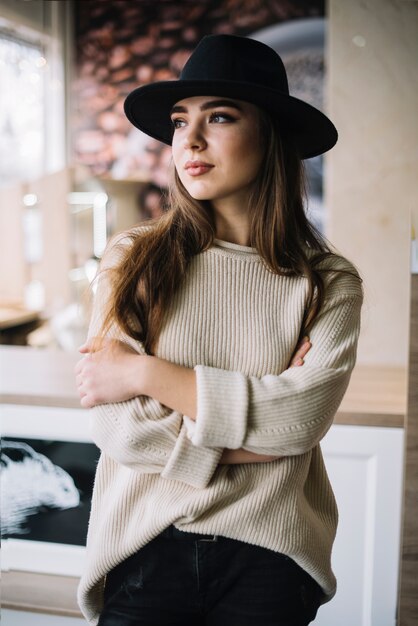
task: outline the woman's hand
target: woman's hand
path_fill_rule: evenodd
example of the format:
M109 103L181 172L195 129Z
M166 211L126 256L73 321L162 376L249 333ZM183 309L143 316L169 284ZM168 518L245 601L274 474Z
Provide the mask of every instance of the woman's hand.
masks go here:
M92 342L87 342L79 348L80 353L85 355L75 366L76 381L81 407L90 408L99 404L125 401L140 394L139 385L140 380L139 367L140 355L126 344L121 341L113 339L104 339L96 351L92 353Z

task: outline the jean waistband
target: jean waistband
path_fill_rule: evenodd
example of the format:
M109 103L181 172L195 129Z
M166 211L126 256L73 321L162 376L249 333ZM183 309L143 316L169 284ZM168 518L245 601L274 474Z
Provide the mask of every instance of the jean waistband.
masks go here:
M179 530L173 524L168 527L159 534L165 538L182 540L210 542L217 542L220 537L218 535L208 534L210 535L205 534L189 532Z

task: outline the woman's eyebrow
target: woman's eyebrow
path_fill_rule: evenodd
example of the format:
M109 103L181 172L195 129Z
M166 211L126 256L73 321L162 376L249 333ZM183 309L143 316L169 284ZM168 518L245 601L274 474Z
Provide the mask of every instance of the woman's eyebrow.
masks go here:
M235 108L240 111L242 111L242 107L238 105L239 104L235 102L227 99L218 99L216 100L210 101L203 103L200 107L201 111L206 110L210 108L213 108L222 106Z
M208 101L204 103L200 106L200 110L203 111L212 108L224 106L225 107L229 107L234 108L242 112L242 108L236 103L230 100L224 99L218 99L216 100ZM170 114L178 112L182 113L187 112L187 107L179 105L175 105L171 110Z

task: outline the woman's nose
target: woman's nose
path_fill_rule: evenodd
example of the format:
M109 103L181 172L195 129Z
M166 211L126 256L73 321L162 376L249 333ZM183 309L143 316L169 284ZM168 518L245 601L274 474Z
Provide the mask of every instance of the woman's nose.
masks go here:
M184 141L184 147L188 149L201 149L206 146L206 141L202 132L202 129L197 124L195 125L190 124L185 134Z

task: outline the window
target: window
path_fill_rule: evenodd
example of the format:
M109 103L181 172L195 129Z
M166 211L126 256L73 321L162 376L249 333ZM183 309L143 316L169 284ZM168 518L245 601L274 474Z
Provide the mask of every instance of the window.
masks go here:
M36 178L45 171L45 70L47 63L44 54L43 46L30 43L0 30L0 184L5 185L16 181Z
M67 148L65 118L65 73L69 74L70 64L68 54L70 43L70 27L67 19L70 9L67 3L41 1L33 6L40 13L36 18L19 5L5 17L0 18L0 186L10 185L19 182L28 182L64 168L67 160Z

